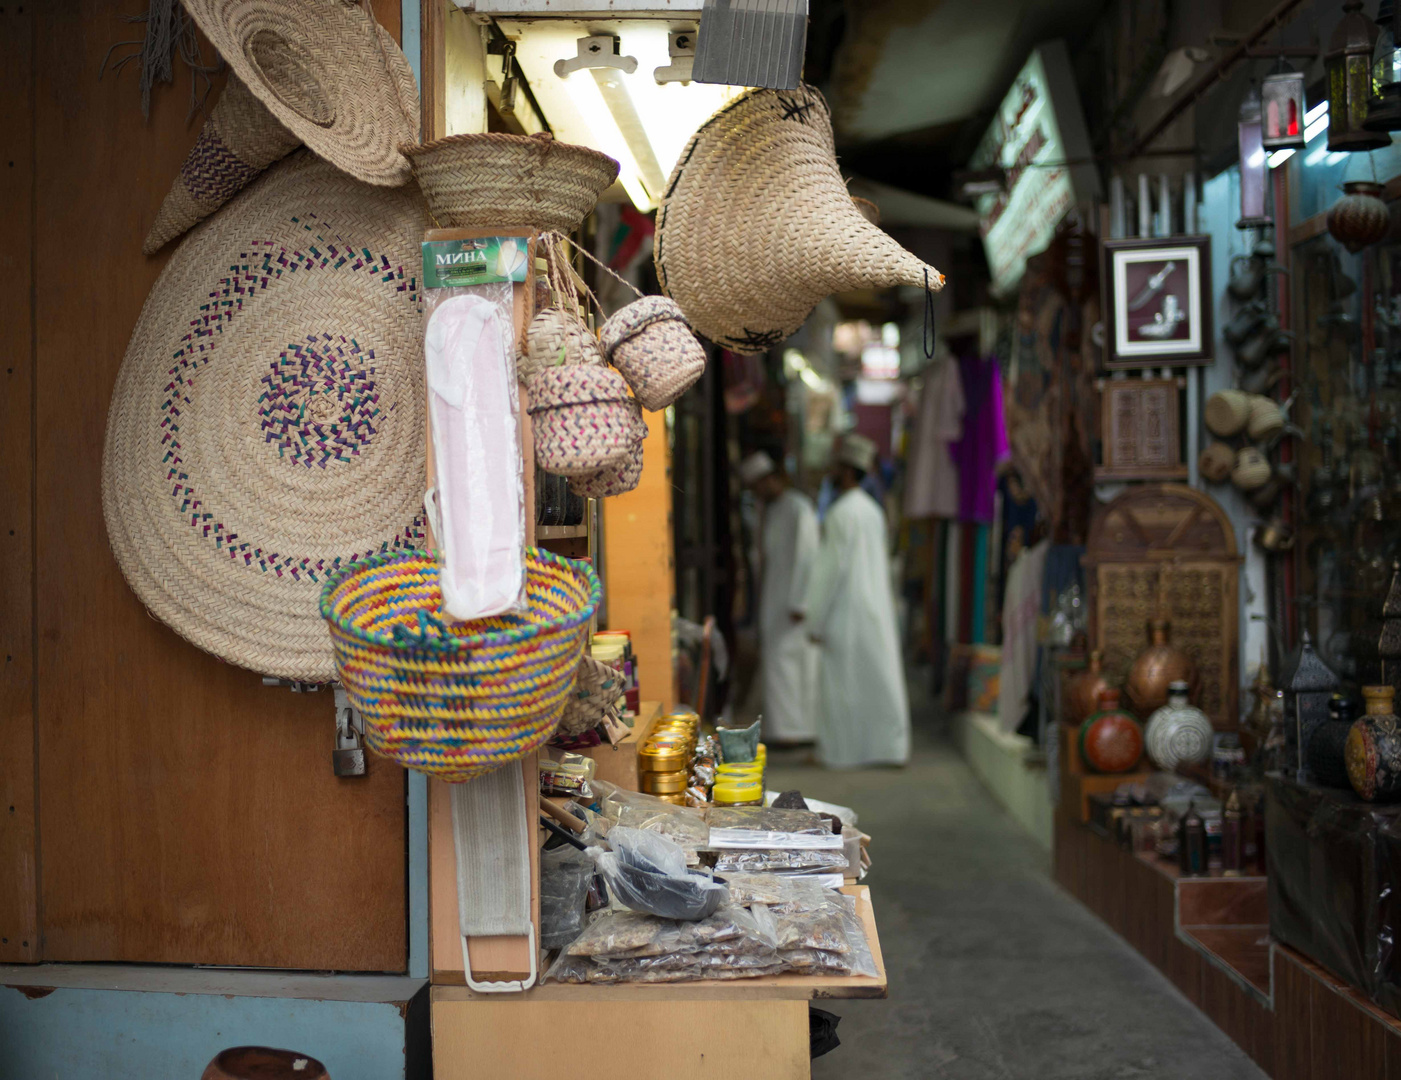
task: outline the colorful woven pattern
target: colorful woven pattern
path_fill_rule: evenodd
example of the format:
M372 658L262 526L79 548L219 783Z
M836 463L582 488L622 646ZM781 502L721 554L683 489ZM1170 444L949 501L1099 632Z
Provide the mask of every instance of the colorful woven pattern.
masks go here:
M421 551L379 554L344 569L328 581L321 595L321 614L329 623L338 677L366 720L366 744L373 750L404 765L454 782L469 780L524 756L551 738L574 691L578 665L586 645L590 619L601 599L600 581L590 567L534 548L527 549L527 609L460 624L439 619L442 601L437 562Z
M705 350L691 332L679 306L667 297L648 296L628 305L609 318L601 330L602 346L610 361L625 378L640 404L649 411L659 411L669 406L698 381L704 371L706 360Z

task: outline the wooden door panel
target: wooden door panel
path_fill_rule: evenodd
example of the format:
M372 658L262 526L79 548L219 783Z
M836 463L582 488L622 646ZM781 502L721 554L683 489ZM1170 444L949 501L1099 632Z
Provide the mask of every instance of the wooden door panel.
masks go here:
M0 962L28 962L39 958L37 902L34 761L33 546L34 542L32 424L34 364L30 299L33 213L32 5L0 5L0 126L0 219L0 336L5 342L0 373Z
M199 128L199 117L186 124L189 73L180 71L175 87L155 90L149 123L141 118L135 68L96 80L103 55L112 42L140 35L121 16L145 4L71 0L39 7L35 59L36 143L37 495L39 888L44 960L176 962L325 969L402 970L406 965L405 785L402 769L372 758L368 777L340 780L331 775L332 701L329 692L306 695L262 686L258 676L202 654L148 615L126 584L110 552L101 511L101 457L110 394L132 327L164 260L140 255L140 243Z

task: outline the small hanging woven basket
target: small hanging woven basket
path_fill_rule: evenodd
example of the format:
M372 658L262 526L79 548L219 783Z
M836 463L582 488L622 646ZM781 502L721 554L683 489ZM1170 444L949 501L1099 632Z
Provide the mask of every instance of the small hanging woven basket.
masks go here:
M618 670L585 654L580 660L575 687L565 706L558 730L561 736L576 737L592 730L610 713L616 714L617 701L623 693L624 678Z
M673 300L659 296L648 296L627 305L607 320L601 331L603 351L623 375L644 408L656 412L671 405L703 375L706 359L704 348L692 333L680 307Z
M559 308L549 308L536 315L527 329L525 349L518 359L517 374L520 382L528 382L531 376L547 368L561 366L605 366L605 359L598 340L580 318Z
M537 463L544 471L568 477L588 475L623 461L636 439L641 416L637 402L630 396L624 379L612 368L592 366L551 367L532 375L527 385L530 414L532 418Z
M389 552L352 564L331 577L321 593L320 612L330 626L337 676L365 718L367 746L407 767L455 782L468 780L524 757L552 737L574 690L576 673L587 642L589 622L601 599L601 584L591 567L537 549L527 548L527 605L523 611L462 623L444 622L437 561L422 552Z
M627 455L617 464L609 466L595 473L583 476L571 477L569 481L570 490L577 495L592 498L605 498L624 494L635 489L640 481L643 471L643 444L640 439L631 446Z

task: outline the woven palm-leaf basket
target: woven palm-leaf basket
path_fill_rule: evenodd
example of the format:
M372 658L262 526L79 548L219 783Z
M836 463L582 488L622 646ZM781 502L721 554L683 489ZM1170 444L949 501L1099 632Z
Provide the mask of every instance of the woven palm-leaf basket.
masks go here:
M865 216L849 196L837 164L829 108L819 92L805 84L793 91L759 90L748 93L717 113L693 135L672 173L656 219L655 262L662 290L679 304L695 331L737 353L757 353L778 345L798 329L818 302L834 292L905 285L941 289L944 276L904 249Z
M337 572L325 585L319 607L334 640L338 677L365 718L368 747L410 768L462 782L523 757L552 737L575 690L577 670L587 642L590 619L601 598L601 584L590 566L537 549L527 548L527 607L522 611L461 623L441 621L442 598L437 561L422 552L394 552L375 556Z
M128 582L150 612L200 648L255 671L301 681L327 681L335 676L330 636L317 608L321 586L337 568L373 553L422 545L422 497L425 471L424 386L418 271L426 214L416 190L366 186L303 150L278 163L182 240L145 302L118 375L109 413L103 469L103 509L112 548Z
M618 162L587 147L555 141L548 133L526 136L498 133L454 135L424 144L402 146L436 221L444 227L467 228L523 227L571 232L578 227L619 174Z

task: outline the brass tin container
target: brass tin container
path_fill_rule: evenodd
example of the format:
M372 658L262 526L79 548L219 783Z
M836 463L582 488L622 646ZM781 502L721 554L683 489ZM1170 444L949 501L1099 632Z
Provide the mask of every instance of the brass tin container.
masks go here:
M684 770L675 772L655 772L643 773L639 778L642 791L649 794L676 794L683 793L688 785L688 775Z

